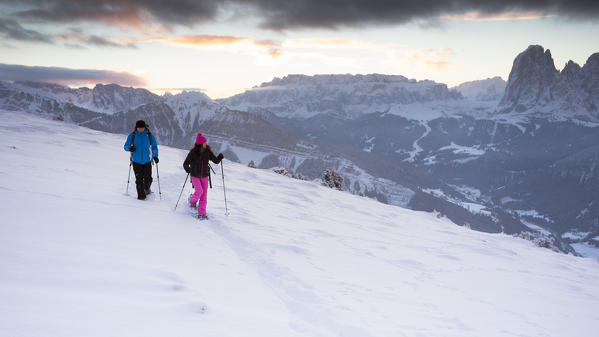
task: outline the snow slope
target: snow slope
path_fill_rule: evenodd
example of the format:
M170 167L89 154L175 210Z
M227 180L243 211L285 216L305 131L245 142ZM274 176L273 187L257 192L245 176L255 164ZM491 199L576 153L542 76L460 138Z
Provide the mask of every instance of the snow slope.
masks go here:
M202 223L188 216L184 204L174 213L173 208L186 175L180 166L186 152L165 147L160 148L161 201L156 193L145 202L125 193L128 156L122 149L124 136L108 134L25 114L0 112L0 215L0 330L3 336L20 337L49 336L379 336L593 336L599 325L599 264L596 260L555 253L517 238L471 231L431 214L403 209L264 171L224 161L230 216L224 216L221 175L214 176L208 207L212 220Z

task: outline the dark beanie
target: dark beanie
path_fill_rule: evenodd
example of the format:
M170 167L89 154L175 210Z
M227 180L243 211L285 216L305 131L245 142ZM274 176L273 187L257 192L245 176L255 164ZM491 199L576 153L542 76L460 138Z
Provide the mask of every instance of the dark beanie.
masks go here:
M146 127L146 123L142 120L138 120L136 123L136 128L144 128Z

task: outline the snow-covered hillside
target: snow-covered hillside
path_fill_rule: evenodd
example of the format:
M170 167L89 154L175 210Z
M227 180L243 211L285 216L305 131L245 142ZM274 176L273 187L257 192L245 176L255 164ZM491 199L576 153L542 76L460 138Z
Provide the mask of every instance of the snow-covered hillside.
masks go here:
M477 100L488 101L499 101L502 97L507 83L501 77L497 76L496 77L466 82L462 83L456 87L452 88L461 93L464 97Z
M224 160L230 216L225 216L221 176L214 176L208 207L211 221L199 222L188 215L185 205L172 212L186 174L180 166L186 151L160 146L161 201L156 193L144 203L125 193L129 157L122 149L124 136L109 134L16 112L0 112L0 215L0 330L3 336L19 337L50 336L361 336L593 336L599 325L599 264L596 260L555 253L521 239L472 231L431 214L403 209L262 170L252 169Z

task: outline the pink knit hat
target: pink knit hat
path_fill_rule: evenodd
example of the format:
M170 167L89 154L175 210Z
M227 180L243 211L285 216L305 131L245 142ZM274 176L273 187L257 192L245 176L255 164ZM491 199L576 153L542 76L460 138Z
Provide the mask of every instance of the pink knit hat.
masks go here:
M204 143L208 141L207 140L201 133L198 133L196 139L196 144L198 144L199 145Z

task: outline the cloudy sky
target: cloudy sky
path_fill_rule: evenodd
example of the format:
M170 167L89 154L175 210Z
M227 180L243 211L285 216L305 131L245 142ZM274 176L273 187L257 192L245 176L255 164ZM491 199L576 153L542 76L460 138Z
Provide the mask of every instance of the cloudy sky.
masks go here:
M188 89L203 90L213 98L226 97L266 81L289 74L368 73L398 74L419 80L430 79L453 86L462 82L496 76L507 79L514 57L531 44L539 44L550 49L559 70L570 59L582 65L591 54L599 51L599 1L518 0L494 1L452 0L385 1L381 0L170 0L0 0L0 80L37 80L76 86L110 83L147 88L158 93Z

